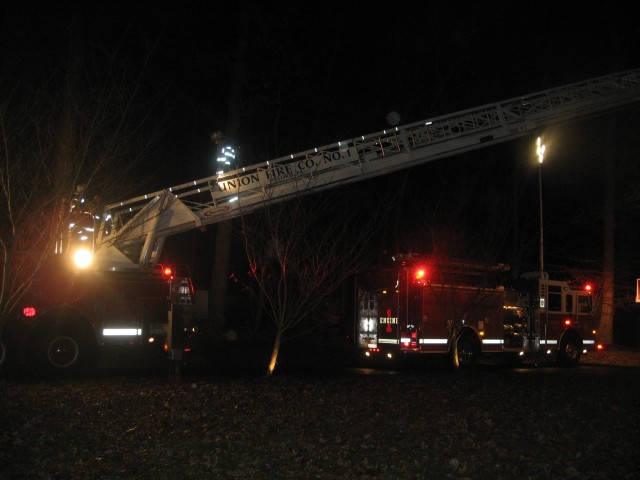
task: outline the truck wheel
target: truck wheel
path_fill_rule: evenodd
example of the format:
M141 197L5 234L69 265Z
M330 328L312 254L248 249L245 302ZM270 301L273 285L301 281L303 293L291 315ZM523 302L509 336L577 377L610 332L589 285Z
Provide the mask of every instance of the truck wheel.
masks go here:
M57 329L44 332L38 343L38 351L46 369L52 372L75 372L81 370L88 365L91 355L91 351L90 346L81 333L73 329Z
M467 368L475 364L478 356L478 350L474 342L466 334L456 340L453 351L453 362L454 368Z
M63 334L61 335L56 335L49 338L45 347L46 349L46 359L49 365L58 369L65 369L73 366L78 362L80 355L80 347L77 340L72 336Z
M558 353L557 362L562 366L568 367L572 367L578 365L581 355L580 343L577 339L573 337L569 337L562 340Z

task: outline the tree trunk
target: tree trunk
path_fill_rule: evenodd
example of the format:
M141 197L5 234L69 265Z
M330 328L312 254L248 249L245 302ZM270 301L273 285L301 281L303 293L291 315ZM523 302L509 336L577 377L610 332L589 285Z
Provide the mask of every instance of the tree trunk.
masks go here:
M240 155L237 135L241 121L243 92L246 81L246 58L249 42L249 37L251 30L251 23L252 1L245 2L235 54L234 67L231 78L228 106L228 116L224 133L228 137L234 140L236 152ZM231 236L232 232L231 221L225 221L218 225L211 281L210 283L209 320L213 324L214 332L224 330L226 322L225 309L226 304L227 282L229 275L231 251Z
M229 274L231 235L231 221L226 221L218 224L216 234L215 253L213 262L211 282L210 283L209 308L209 319L213 327L215 332L219 333L224 328L226 315L225 314L227 283Z
M273 376L277 363L278 356L281 343L282 333L282 329L278 328L274 342L271 356L268 368L268 376Z
M513 279L517 279L520 277L522 261L522 247L520 233L520 204L519 200L521 193L521 188L519 180L520 166L520 162L516 161L512 167L511 184L511 190L512 240L511 265L511 270L510 274Z
M76 15L72 15L67 23L69 46L69 53L65 78L66 84L64 95L63 111L61 112L56 161L54 185L57 192L62 192L70 195L75 183L73 176L75 171L76 155L75 143L77 134L76 129L74 108L76 104L76 99L80 94L80 83L83 61L83 52L82 37L77 31L78 24Z
M609 345L613 343L614 294L615 274L615 161L616 157L615 146L615 137L607 143L605 163L605 188L604 211L604 237L602 297L602 302L599 332L599 338L602 343ZM608 123L607 131L613 136L615 131L615 121L613 117Z

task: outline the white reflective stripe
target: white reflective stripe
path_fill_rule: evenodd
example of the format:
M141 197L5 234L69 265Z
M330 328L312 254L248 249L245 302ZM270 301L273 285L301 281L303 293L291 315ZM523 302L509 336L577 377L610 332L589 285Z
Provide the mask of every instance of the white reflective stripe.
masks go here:
M378 342L380 344L384 343L387 344L398 344L398 340L394 339L379 339Z
M402 343L408 343L412 340L408 337L402 337L401 340Z
M446 344L448 343L448 339L444 338L446 339L420 339L420 343L423 344Z
M543 340L541 339L539 343L541 344L539 345L555 345L557 344L557 340Z
M482 339L482 343L485 344L501 344L505 342L501 339Z
M595 341L593 340L583 340L583 344L587 344L591 345L595 344Z
M105 328L103 331L103 336L138 336L142 335L142 329L128 328L129 329L121 328L115 329Z
M370 343L366 346L369 348L377 348L377 344L375 343Z

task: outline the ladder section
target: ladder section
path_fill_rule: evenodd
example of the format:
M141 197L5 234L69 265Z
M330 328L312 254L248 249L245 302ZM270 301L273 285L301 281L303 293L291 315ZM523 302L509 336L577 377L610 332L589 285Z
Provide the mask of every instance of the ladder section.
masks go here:
M103 223L98 234L96 256L105 263L117 261L121 266L144 267L157 262L165 237L240 216L301 194L309 194L386 174L432 161L515 139L546 125L599 114L640 101L640 68L605 76L386 130L264 162L219 175L197 180L107 206L108 221Z

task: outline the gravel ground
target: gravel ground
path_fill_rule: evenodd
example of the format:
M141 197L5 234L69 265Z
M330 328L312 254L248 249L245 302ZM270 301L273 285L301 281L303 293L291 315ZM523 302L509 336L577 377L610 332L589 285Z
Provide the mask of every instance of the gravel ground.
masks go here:
M550 479L640 479L638 436L640 421L638 375L640 371L640 350L617 348L587 356L584 365L615 365L614 375L583 367L559 371L530 369L518 372L500 368L481 368L467 372L454 372L444 369L396 374L381 370L369 371L370 375L285 373L270 379L257 375L196 375L171 383L162 375L107 375L97 378L54 380L10 380L4 383L0 403L0 479L120 479L131 478L292 479L305 478L330 479Z
M586 365L601 365L624 366L631 366L640 367L640 349L636 348L622 347L614 346L598 352L593 352L582 358L581 362Z

